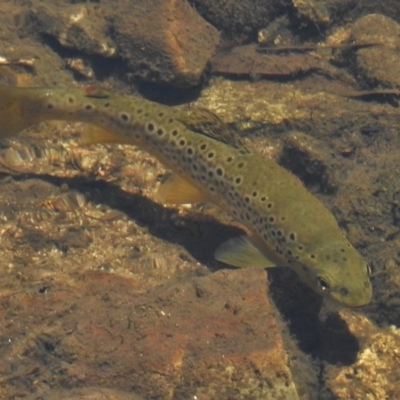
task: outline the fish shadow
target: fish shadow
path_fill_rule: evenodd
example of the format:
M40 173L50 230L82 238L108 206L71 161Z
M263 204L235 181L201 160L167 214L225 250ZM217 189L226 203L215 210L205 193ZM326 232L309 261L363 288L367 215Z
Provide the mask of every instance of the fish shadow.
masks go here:
M94 204L106 205L112 209L123 212L127 217L148 230L150 234L160 239L180 246L186 250L193 258L213 271L230 267L215 260L213 254L217 247L226 240L245 233L240 229L223 223L209 216L203 216L199 213L191 213L181 216L177 213L176 209L165 207L140 194L127 192L123 190L116 184L100 180L94 180L83 176L69 178L52 176L45 174L25 174L12 177L17 181L29 179L40 179L55 186L60 187L67 185L69 189L82 193L90 201ZM316 359L332 364L350 365L355 361L359 350L358 340L348 330L345 324L336 313L321 321L319 316L322 304L322 298L301 282L295 273L287 268L274 268L267 271L270 282L269 292L280 314L286 323L290 336L295 338L297 345L300 350Z
M13 176L14 181L23 181L29 179L39 179L60 188L66 186L71 190L83 194L87 200L96 205L105 205L112 209L124 213L128 218L147 230L153 236L168 242L183 247L197 261L203 264L213 271L221 268L222 264L214 260L213 254L217 247L223 242L234 236L244 234L242 230L222 223L211 217L202 215L198 212L189 213L184 215L179 215L176 208L165 207L140 194L126 192L116 184L81 176L73 177L56 177L51 175L31 173Z
M321 313L323 306L323 298L301 282L295 273L287 268L277 268L269 271L271 297L284 320L291 337L294 337L300 350L319 362L334 365L352 365L356 360L361 347L358 340L349 330L345 322L337 312L331 312L321 319Z

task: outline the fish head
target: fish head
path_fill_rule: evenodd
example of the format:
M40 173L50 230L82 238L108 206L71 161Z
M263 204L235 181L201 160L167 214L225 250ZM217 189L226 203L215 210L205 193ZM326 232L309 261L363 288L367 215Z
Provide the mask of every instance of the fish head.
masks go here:
M301 276L306 283L323 296L328 297L336 302L349 307L357 307L365 305L371 301L373 293L371 283L369 278L370 272L370 267L366 261L357 250L346 241L340 241L336 242L332 242L312 252L313 257L308 265L302 265L303 272Z

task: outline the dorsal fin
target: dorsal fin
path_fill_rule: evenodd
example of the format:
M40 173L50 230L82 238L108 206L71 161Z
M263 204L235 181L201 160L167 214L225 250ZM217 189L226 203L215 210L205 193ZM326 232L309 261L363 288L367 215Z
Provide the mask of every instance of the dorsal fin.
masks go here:
M236 148L248 151L236 132L221 120L216 114L205 108L197 107L193 107L178 114L176 119L185 125L190 130L199 133Z
M86 87L85 88L85 93L86 97L98 98L102 99L109 98L111 94L111 92L106 89L101 87L102 86L90 85Z

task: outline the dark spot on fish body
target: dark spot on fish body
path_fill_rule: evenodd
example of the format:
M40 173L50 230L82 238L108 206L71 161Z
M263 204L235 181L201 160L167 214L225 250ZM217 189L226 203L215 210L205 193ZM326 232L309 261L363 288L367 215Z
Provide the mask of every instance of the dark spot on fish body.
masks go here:
M224 174L224 172L222 168L218 167L216 170L216 174L220 177L222 177Z
M204 151L205 149L206 151L207 145L204 143L199 146L200 150Z
M180 139L179 141L179 145L182 147L184 147L186 145L186 141L184 139Z
M164 134L164 130L161 128L160 127L157 131L157 135L159 136L163 136Z
M211 152L207 154L207 158L210 159L214 158L215 154L212 152Z
M68 102L72 104L73 102L74 104L74 98L70 97L68 98Z
M237 177L235 180L235 182L237 185L241 184L242 180L242 178L241 177Z
M129 115L126 113L121 113L120 115L120 119L124 122L128 122L130 119Z
M194 154L194 150L190 147L188 147L186 151L189 156L190 154L190 156Z
M86 104L84 108L86 109L84 110L90 111L94 109L94 106L91 104Z
M148 132L153 132L155 128L154 124L153 123L149 123L148 122L147 127Z
M54 109L54 105L52 103L48 103L47 105L47 109L50 109L48 110Z

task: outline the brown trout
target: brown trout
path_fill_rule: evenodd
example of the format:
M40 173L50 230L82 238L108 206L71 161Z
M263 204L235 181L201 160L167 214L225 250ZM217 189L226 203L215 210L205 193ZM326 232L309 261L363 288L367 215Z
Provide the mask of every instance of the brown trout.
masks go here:
M165 203L178 204L211 201L229 213L251 232L249 236L232 239L220 246L215 253L215 259L237 267L257 267L286 266L293 269L305 283L317 292L347 306L361 306L370 302L372 295L368 264L346 238L332 214L318 199L308 192L298 178L271 160L263 158L254 150L244 145L238 136L216 116L209 111L202 109L184 111L148 101L139 97L119 95L96 89L20 88L0 87L0 138L12 135L36 123L47 120L63 120L84 122L96 127L82 139L84 143L121 143L135 145L148 152L176 173L159 186L158 198Z

